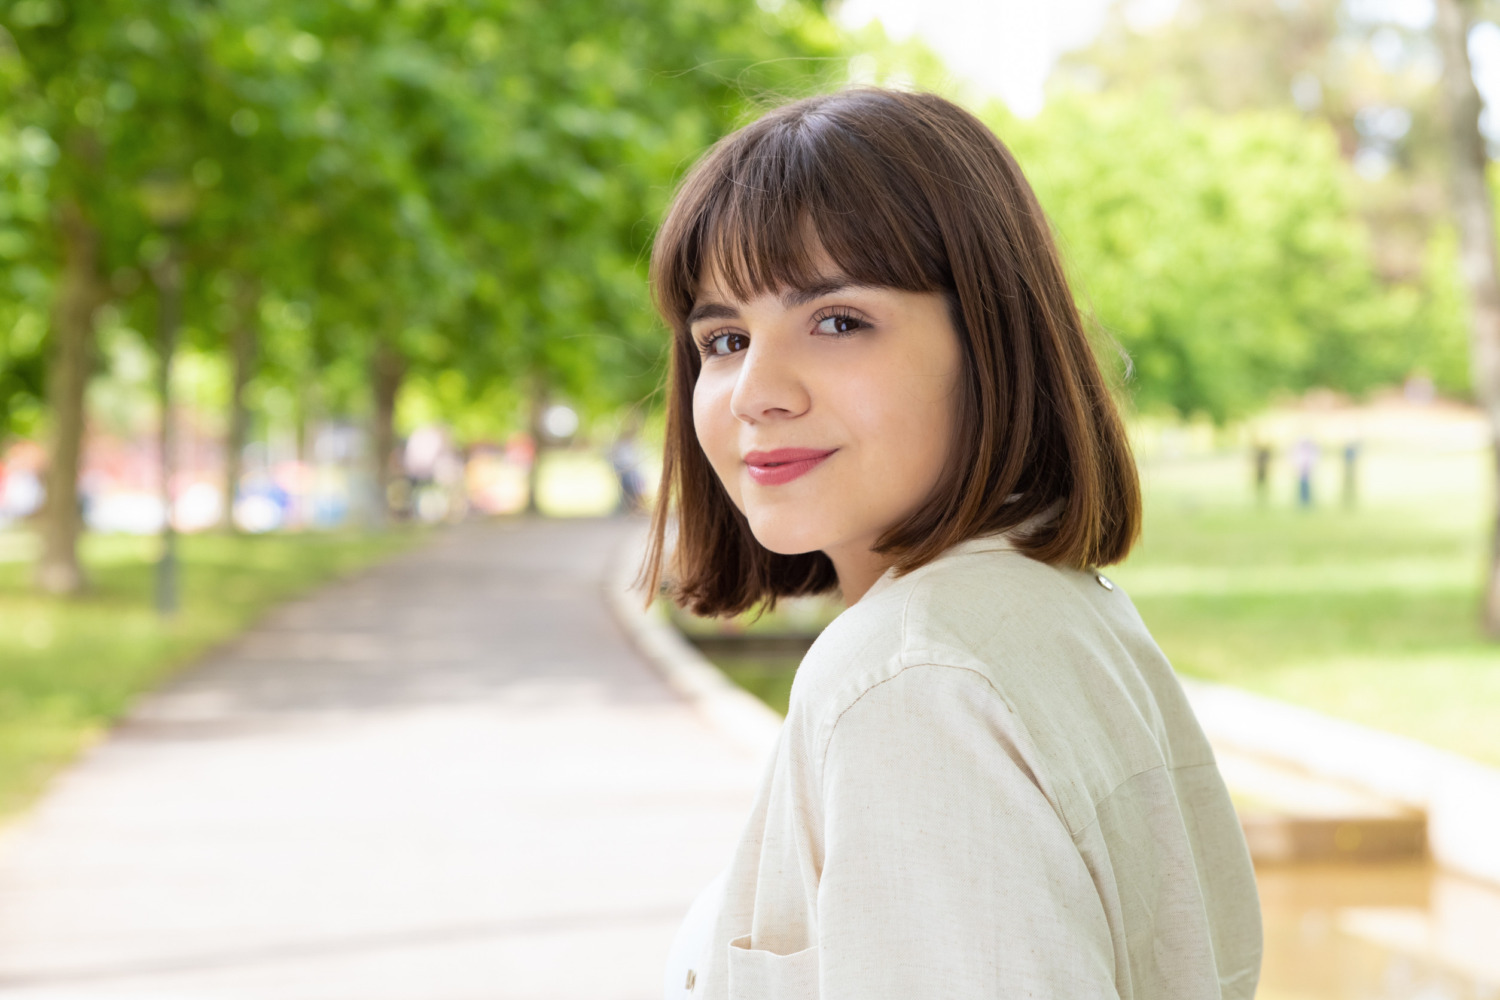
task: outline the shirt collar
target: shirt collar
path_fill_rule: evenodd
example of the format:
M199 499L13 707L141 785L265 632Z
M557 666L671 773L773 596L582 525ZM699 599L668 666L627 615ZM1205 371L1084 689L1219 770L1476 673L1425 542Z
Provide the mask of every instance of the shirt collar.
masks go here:
M974 536L954 544L939 554L933 562L959 555L975 553L1015 550L1015 537L1024 536L1052 519L1062 509L1062 501L1058 500L1046 509L1015 526L1004 531ZM885 589L897 580L894 567L886 570L870 587L860 599L862 601Z

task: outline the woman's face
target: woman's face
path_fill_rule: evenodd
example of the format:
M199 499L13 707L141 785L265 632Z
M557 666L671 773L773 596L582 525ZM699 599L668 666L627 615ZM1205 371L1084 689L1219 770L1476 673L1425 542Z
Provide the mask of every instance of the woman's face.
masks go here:
M791 291L738 301L712 272L706 277L688 321L703 358L692 401L698 441L736 506L744 513L757 540L774 553L793 554L824 550L844 577L841 559L867 559L871 547L884 531L914 511L927 498L945 467L955 431L962 350L943 295L846 284L825 260L829 280L805 292Z

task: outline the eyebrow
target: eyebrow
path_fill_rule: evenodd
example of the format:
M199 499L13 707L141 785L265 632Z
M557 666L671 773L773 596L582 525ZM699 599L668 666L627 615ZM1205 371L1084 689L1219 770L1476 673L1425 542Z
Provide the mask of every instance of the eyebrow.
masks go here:
M823 296L856 286L858 284L845 277L839 276L818 279L803 287L789 289L781 294L780 298L783 305L788 308L804 305ZM698 321L710 319L733 319L739 316L738 308L714 301L696 302L687 317L687 325L691 326Z

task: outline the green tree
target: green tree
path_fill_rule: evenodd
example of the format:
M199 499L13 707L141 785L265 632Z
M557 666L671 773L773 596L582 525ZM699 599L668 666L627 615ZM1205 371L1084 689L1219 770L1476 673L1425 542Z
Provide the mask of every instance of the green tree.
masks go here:
M60 152L48 133L20 122L15 114L15 102L26 81L25 69L10 34L0 27L0 448L14 433L29 435L38 432L45 393L43 359L50 285L37 260L48 213L48 175Z
M1137 30L1117 7L1097 41L1062 59L1051 83L1054 93L1079 92L1164 99L1174 111L1205 111L1223 116L1270 112L1303 117L1313 127L1332 131L1340 157L1356 168L1342 176L1339 201L1363 218L1369 234L1369 259L1383 291L1391 293L1384 305L1403 315L1413 309L1418 322L1407 325L1402 349L1412 368L1441 373L1454 372L1453 340L1444 333L1457 317L1433 311L1443 302L1447 276L1433 265L1445 252L1441 190L1448 160L1435 68L1441 63L1430 30L1418 22L1390 20L1390 6L1319 0L1273 4L1250 0L1183 0L1168 22ZM1444 392L1467 395L1467 379L1441 381Z
M46 399L49 437L46 505L42 521L42 554L37 569L38 584L50 591L66 593L80 589L84 582L75 552L80 520L76 489L84 426L84 394L94 360L94 313L107 299L108 250L103 220L121 211L121 190L111 182L120 168L114 112L137 103L138 92L123 76L146 49L158 47L161 35L148 26L129 32L118 5L103 3L79 10L48 0L22 0L8 4L0 24L7 33L9 113L34 146L57 149L46 178L48 210L30 259L52 277Z
M1133 371L1128 385L1138 406L1227 419L1253 410L1275 393L1319 384L1356 391L1404 373L1411 360L1405 335L1417 302L1385 294L1374 274L1364 227L1348 203L1346 170L1331 131L1286 112L1245 112L1233 116L1173 109L1168 98L1122 98L1078 94L1056 98L1031 122L1016 121L996 112L991 121L1016 152L1055 226L1075 277L1084 310L1129 353Z
M506 405L509 420L526 420L555 395L595 414L641 397L657 384L661 351L645 294L644 263L654 220L677 174L707 144L738 123L761 94L803 93L827 81L831 65L806 56L833 55L837 37L816 9L790 1L772 15L749 3L638 1L615 5L504 3L445 8L422 26L436 58L412 65L411 80L439 98L446 114L415 125L415 154L434 193L432 207L471 269L455 319L442 332L417 328L402 344L408 372L443 394L444 404Z

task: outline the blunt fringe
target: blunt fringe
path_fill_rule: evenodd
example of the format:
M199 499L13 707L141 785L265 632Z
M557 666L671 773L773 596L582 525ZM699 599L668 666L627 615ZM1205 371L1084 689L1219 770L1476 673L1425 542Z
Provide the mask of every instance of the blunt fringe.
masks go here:
M775 605L777 598L828 592L838 587L833 565L822 552L780 555L759 545L696 442L691 399L702 361L686 324L702 278L712 268L738 298L814 286L820 249L854 283L945 295L964 349L955 461L919 509L884 533L874 550L892 558L897 575L912 571L966 538L1012 530L1026 520L1056 511L1014 542L1024 554L1046 563L1081 568L1120 562L1138 537L1142 515L1138 475L1118 410L1090 346L1044 213L1008 148L974 116L937 95L860 87L781 106L718 142L683 180L654 242L650 270L654 303L672 335L662 480L641 578L649 601L660 591L698 615L721 616ZM668 566L668 522L676 524Z

